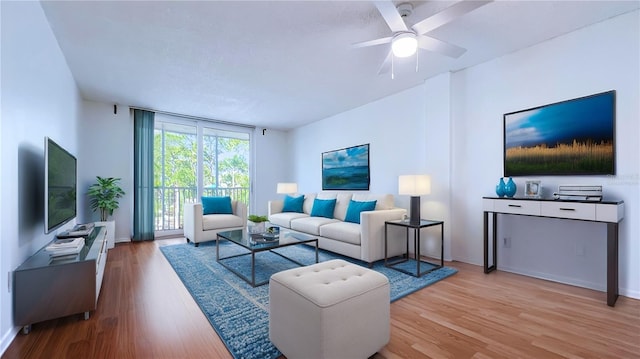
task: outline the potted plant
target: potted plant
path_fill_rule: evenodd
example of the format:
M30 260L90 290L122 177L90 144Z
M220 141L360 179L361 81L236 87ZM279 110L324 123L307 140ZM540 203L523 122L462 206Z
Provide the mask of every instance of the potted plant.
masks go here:
M268 220L268 216L253 215L249 215L248 218L249 223L248 224L248 229L249 233L261 233L265 232L265 224Z
M87 194L90 200L90 206L93 211L100 210L100 218L101 222L96 223L107 226L107 238L108 248L113 248L115 239L115 221L107 221L108 217L112 215L114 210L119 208L119 198L123 197L126 194L118 184L121 179L112 177L104 178L97 175L97 182L91 185L88 190Z

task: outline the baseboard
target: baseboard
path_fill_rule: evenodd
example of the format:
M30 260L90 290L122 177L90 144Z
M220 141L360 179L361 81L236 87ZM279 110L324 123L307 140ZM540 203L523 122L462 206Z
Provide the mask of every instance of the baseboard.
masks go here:
M131 242L130 238L126 237L115 238L115 243L122 243Z
M534 271L530 271L522 270L514 268L507 266L501 265L498 270L523 275L540 279L547 280L560 283L599 291L606 292L606 283L600 283L585 281L577 280L574 278L553 275L548 273L542 273Z
M635 299L639 299L640 301L640 291L633 291L626 288L619 288L619 295Z
M3 356L5 352L10 345L18 334L21 329L22 328L14 327L8 331L3 335L2 340L0 344L0 356Z

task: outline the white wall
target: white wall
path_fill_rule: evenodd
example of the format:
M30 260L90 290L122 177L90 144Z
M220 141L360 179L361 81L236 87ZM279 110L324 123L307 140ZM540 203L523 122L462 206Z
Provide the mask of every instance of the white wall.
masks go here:
M292 169L291 152L289 149L289 140L286 132L270 129L266 129L263 134L263 128L257 128L254 133L253 138L254 152L255 156L253 161L254 167L254 177L252 181L253 190L252 195L252 206L254 207L249 209L250 214L267 215L267 202L282 197L276 193L277 182L294 182L295 180Z
M370 143L370 169L371 173L370 192L397 194L398 175L403 174L425 173L426 167L424 134L426 133L424 94L424 86L418 86L360 107L296 129L291 132L294 176L299 185L300 193L321 191L321 156L323 152ZM408 208L409 199L396 197L396 203Z
M639 12L637 11L583 29L492 61L451 74L441 75L428 80L422 85L297 129L290 133L295 180L299 183L301 192L315 192L321 189L321 152L366 143L371 143L371 192L396 194L396 205L408 208L408 199L397 195L397 175L419 173L432 174L433 192L422 200L423 217L445 220L445 258L481 265L483 260L482 197L494 195L495 184L502 175L503 114L509 112L613 89L617 90L617 176L539 177L550 192L561 183L604 184L606 196L625 200L626 216L620 227L620 294L640 299L640 250L638 220L640 168L638 157L640 66ZM512 237L511 249L499 248L498 268L605 291L606 246L604 224L509 216L500 227L498 235ZM526 178L516 178L520 195Z
M291 132L294 173L301 194L321 191L321 153L328 151L369 143L370 149L371 193L389 193L395 196L396 206L409 209L409 196L398 196L398 176L408 174L430 174L432 181L432 193L421 198L421 217L445 221L445 259L450 259L450 241L449 182L449 156L450 150L449 127L449 95L448 87L450 74L444 74L415 87L360 107L299 128ZM421 253L440 257L440 227L435 227L421 231Z
M9 345L17 331L13 324L12 284L7 283L9 274L27 258L53 238L53 234L45 235L43 220L44 154L44 137L48 136L80 158L77 133L77 126L81 105L80 95L56 40L45 17L39 2L3 2L1 6L2 46L1 71L2 77L1 136L1 172L2 182L0 260L0 331L2 352Z
M452 77L453 146L452 207L455 217L452 252L454 259L477 264L482 264L482 196L495 195L495 186L502 174L503 114L509 112L615 89L617 93L616 143L617 159L616 177L602 176L515 178L520 195L526 179L540 179L549 195L561 184L603 184L606 197L625 200L625 218L620 225L619 254L619 287L622 295L640 298L640 271L639 185L638 140L640 109L640 58L639 11L596 24L532 47L456 73ZM512 237L511 248L498 247L498 267L502 269L601 290L606 289L606 230L603 224L512 216L502 216L498 238Z
M446 73L428 80L425 84L426 90L425 95L426 111L426 131L422 140L426 143L425 154L427 172L431 177L432 187L431 194L425 196L421 210L422 218L438 219L444 221L444 235L445 239L444 256L446 260L451 260L451 235L452 231L451 196L452 191L451 182L451 172L452 168L451 153L452 140L451 135L451 73ZM428 238L427 243L421 243L422 254L438 258L440 244ZM438 233L436 228L431 230L430 235L437 237Z
M107 104L90 101L83 101L83 109L81 119L79 123L79 146L81 155L78 159L78 222L83 223L99 221L100 217L99 211L91 212L86 194L88 187L96 182L96 176L121 178L120 187L127 193L119 200L119 208L115 210L112 219L116 221L115 242L129 241L133 230L133 121L129 106L118 106L115 115L113 104Z

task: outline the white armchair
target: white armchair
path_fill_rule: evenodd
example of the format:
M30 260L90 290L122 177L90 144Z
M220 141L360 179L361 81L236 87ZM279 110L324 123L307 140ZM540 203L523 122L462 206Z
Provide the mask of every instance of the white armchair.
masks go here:
M215 214L203 215L202 203L185 203L184 214L184 234L188 242L190 241L194 243L196 247L201 242L216 240L218 232L243 229L247 226L247 207L244 203L236 201L231 202L233 214Z

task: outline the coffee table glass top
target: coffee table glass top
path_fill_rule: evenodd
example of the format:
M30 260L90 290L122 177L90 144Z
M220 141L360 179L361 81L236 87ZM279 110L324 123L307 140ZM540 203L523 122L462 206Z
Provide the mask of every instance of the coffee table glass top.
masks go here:
M300 243L312 242L316 240L316 237L304 234L285 231L281 231L277 238L272 238L268 237L268 234L250 234L245 230L231 230L233 231L218 232L219 237L237 244L252 251L258 251L267 250L291 244Z
M254 287L266 284L270 281L268 279L258 282L256 280L256 256L260 252L269 251L298 265L302 266L306 265L275 250L286 246L303 245L312 244L315 249L315 262L318 263L318 239L308 235L286 231L281 231L277 238L265 238L264 234L250 234L245 230L234 230L232 231L219 232L217 235L218 239L216 242L216 261ZM221 240L227 240L240 246L248 250L248 252L221 257L220 252L220 244ZM225 264L228 260L249 255L250 259L248 263L250 270L250 276L243 273L232 266Z

